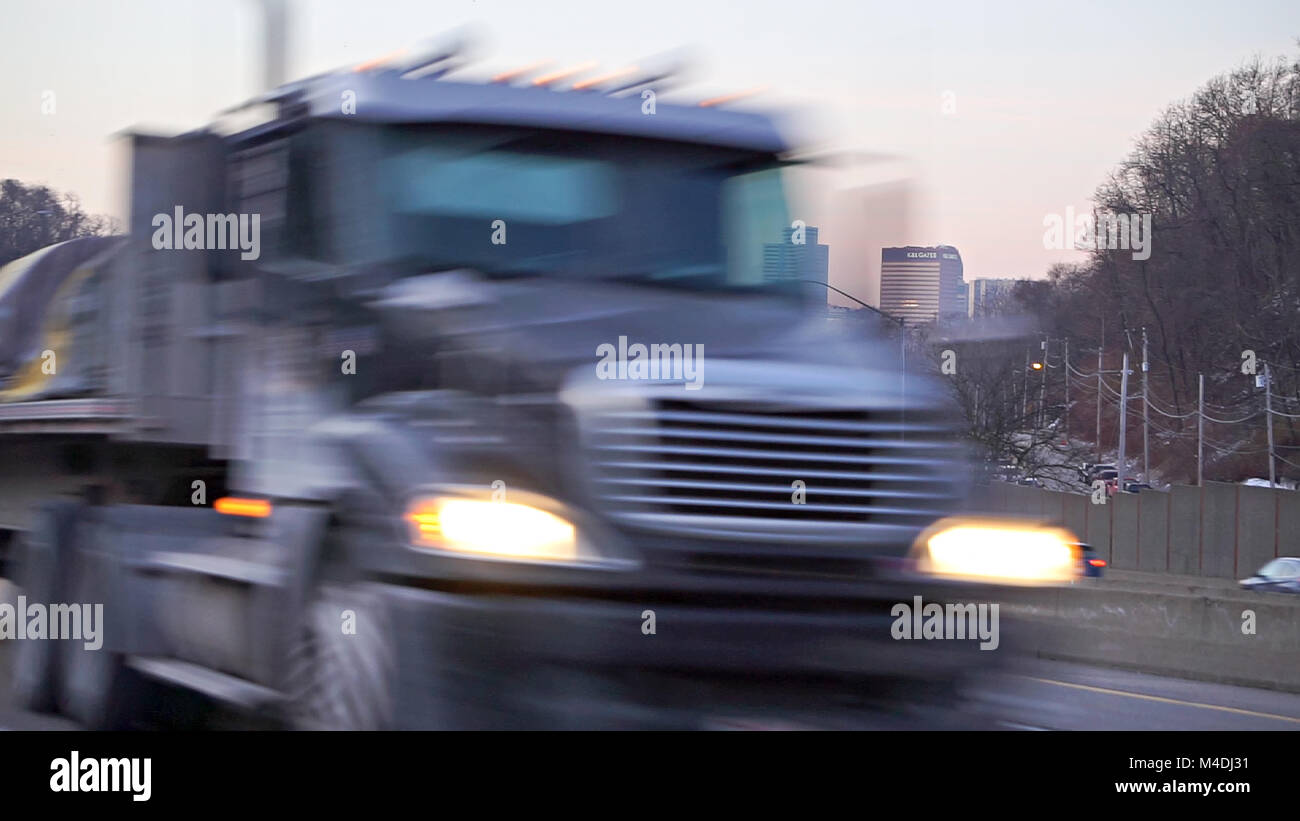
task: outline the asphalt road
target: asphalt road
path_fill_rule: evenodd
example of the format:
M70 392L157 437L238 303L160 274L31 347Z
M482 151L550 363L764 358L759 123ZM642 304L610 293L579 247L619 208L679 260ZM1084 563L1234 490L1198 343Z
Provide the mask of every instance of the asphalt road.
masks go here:
M1300 694L1189 680L1074 663L1022 658L1011 663L1004 671L969 688L970 704L965 710L972 726L1027 730L1300 730ZM15 709L8 692L9 673L16 641L0 641L0 730L76 730L78 725L62 718Z
M1025 659L1011 670L973 688L973 713L992 720L991 725L1010 730L1300 730L1300 694L1296 694L1178 679L1062 662ZM78 725L62 718L16 710L5 698L0 708L0 730L76 730ZM987 727L991 723L981 720L978 726Z
M994 712L1002 726L1012 729L1047 730L1300 730L1300 694L1203 682L1062 662L1024 659L1013 670L976 688L976 703Z

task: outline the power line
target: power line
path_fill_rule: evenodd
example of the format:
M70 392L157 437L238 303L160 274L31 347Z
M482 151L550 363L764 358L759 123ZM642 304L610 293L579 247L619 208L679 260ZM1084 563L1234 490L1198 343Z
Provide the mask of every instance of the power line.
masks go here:
M1220 424L1239 424L1260 415L1260 411L1256 410L1247 416L1236 420L1222 420L1214 418L1207 414L1204 414L1205 419Z
M1296 468L1300 466L1277 453L1279 448L1300 450L1300 445L1278 445L1272 442L1272 416L1300 420L1300 414L1273 409L1271 402L1265 401L1263 407L1249 408L1259 399L1252 396L1230 406L1206 402L1202 393L1194 409L1184 413L1175 413L1176 402L1163 400L1151 391L1144 374L1142 394L1127 396L1128 404L1122 391L1125 374L1120 371L1103 369L1102 354L1099 350L1097 368L1090 373L1076 368L1065 353L1053 356L1048 348L1037 358L1047 370L1065 368L1067 391L1079 391L1080 400L1096 402L1099 439L1102 406L1113 408L1120 417L1121 438L1129 413L1141 413L1144 425L1153 427L1166 443L1197 441L1218 456L1246 456L1266 453ZM1248 423L1263 415L1270 434L1269 448L1241 448L1249 439L1236 445L1222 443L1204 435L1204 422L1230 426ZM1160 416L1173 420L1198 419L1197 430L1176 430L1149 418L1147 410L1153 410ZM1266 399L1282 400L1292 410L1300 401L1300 397L1272 396L1270 379ZM1121 378L1121 390L1117 390L1109 384L1107 377L1118 374ZM1064 412L1068 415L1074 404L1072 396L1067 392ZM1228 418L1214 417L1208 410L1224 413ZM1132 408L1132 402L1142 402L1142 408ZM1279 366L1291 371L1300 370L1289 366Z
M1159 408L1155 403L1149 403L1150 409L1160 414L1169 418L1182 419L1196 416L1198 412L1194 410L1188 413L1179 415L1177 414L1167 413Z

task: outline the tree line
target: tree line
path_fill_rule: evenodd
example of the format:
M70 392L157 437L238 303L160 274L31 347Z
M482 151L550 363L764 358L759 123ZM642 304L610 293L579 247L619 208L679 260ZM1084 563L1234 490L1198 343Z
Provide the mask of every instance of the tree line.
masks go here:
M1045 416L1035 405L1033 372L1025 389L1024 351L1040 359L1040 337L1027 335L1016 344L967 346L967 353L984 361L954 385L976 436L1005 457L1009 442L1033 443L1023 434L1050 419L1055 442L1068 427L1071 437L1095 438L1096 402L1103 402L1104 441L1113 451L1118 403L1109 392L1118 386L1122 353L1130 354L1130 397L1139 394L1142 329L1149 337L1149 396L1170 414L1159 417L1152 459L1171 480L1194 480L1198 376L1204 373L1206 400L1225 419L1263 408L1263 397L1253 372L1270 365L1274 410L1300 415L1300 58L1255 59L1212 79L1187 99L1167 107L1138 139L1132 151L1095 190L1094 225L1113 215L1151 215L1150 255L1110 246L1091 249L1085 263L1053 265L1046 278L1017 284L1009 311L1029 314L1053 341L1046 355L1053 367L1041 400L1053 412ZM1264 413L1250 421L1214 429L1215 448L1206 453L1206 477L1230 480L1266 475ZM1273 415L1278 476L1300 477L1300 420ZM1099 349L1107 388L1075 376L1076 392L1065 403L1064 339L1074 367L1094 374ZM1141 455L1140 402L1130 402L1127 447L1129 455ZM1001 398L990 405L987 396L1000 390L997 381L983 386L986 401L976 409L974 396L981 373L999 375Z

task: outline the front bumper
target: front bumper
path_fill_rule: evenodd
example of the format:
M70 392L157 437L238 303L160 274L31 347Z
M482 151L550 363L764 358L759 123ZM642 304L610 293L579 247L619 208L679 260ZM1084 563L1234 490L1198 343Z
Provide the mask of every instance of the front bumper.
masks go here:
M399 639L399 713L403 727L695 727L721 715L799 717L798 725L853 726L849 714L896 712L899 705L938 701L945 710L953 709L958 684L995 669L1011 650L1007 622L1001 622L998 649L981 651L979 639L953 640L894 639L892 607L920 596L925 603L997 601L989 587L902 580L867 587L878 595L827 610L819 602L754 598L745 604L729 596L639 594L587 599L572 591L562 595L499 591L457 592L391 584L382 586Z

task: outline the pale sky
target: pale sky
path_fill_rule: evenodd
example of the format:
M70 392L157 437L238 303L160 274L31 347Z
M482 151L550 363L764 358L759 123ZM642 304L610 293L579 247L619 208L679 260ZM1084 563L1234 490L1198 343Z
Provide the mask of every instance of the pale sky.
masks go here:
M916 179L914 219L902 230L893 215L880 216L895 244L953 244L962 252L967 276L1041 276L1053 262L1083 255L1043 249L1044 215L1090 210L1093 191L1164 107L1253 56L1293 56L1300 33L1300 3L1291 0L1100 2L863 2L855 0L658 0L652 3L576 0L290 0L289 74L296 77L379 57L467 23L482 33L480 75L549 58L561 66L595 60L607 70L684 46L698 58L691 86L679 92L693 99L761 86L769 90L750 105L778 110L798 107L801 131L821 147L899 156L897 165ZM133 127L175 132L201 126L220 110L260 91L259 18L252 0L0 0L0 175L76 193L89 211L125 217L122 151L113 147L112 134ZM796 204L792 214L824 225L821 240L831 245L832 280L875 301L874 285L843 278L844 252L853 247L852 220L828 217L830 198ZM833 187L857 183L846 171L825 177ZM55 113L42 114L43 93L54 92ZM943 112L946 91L956 113Z

